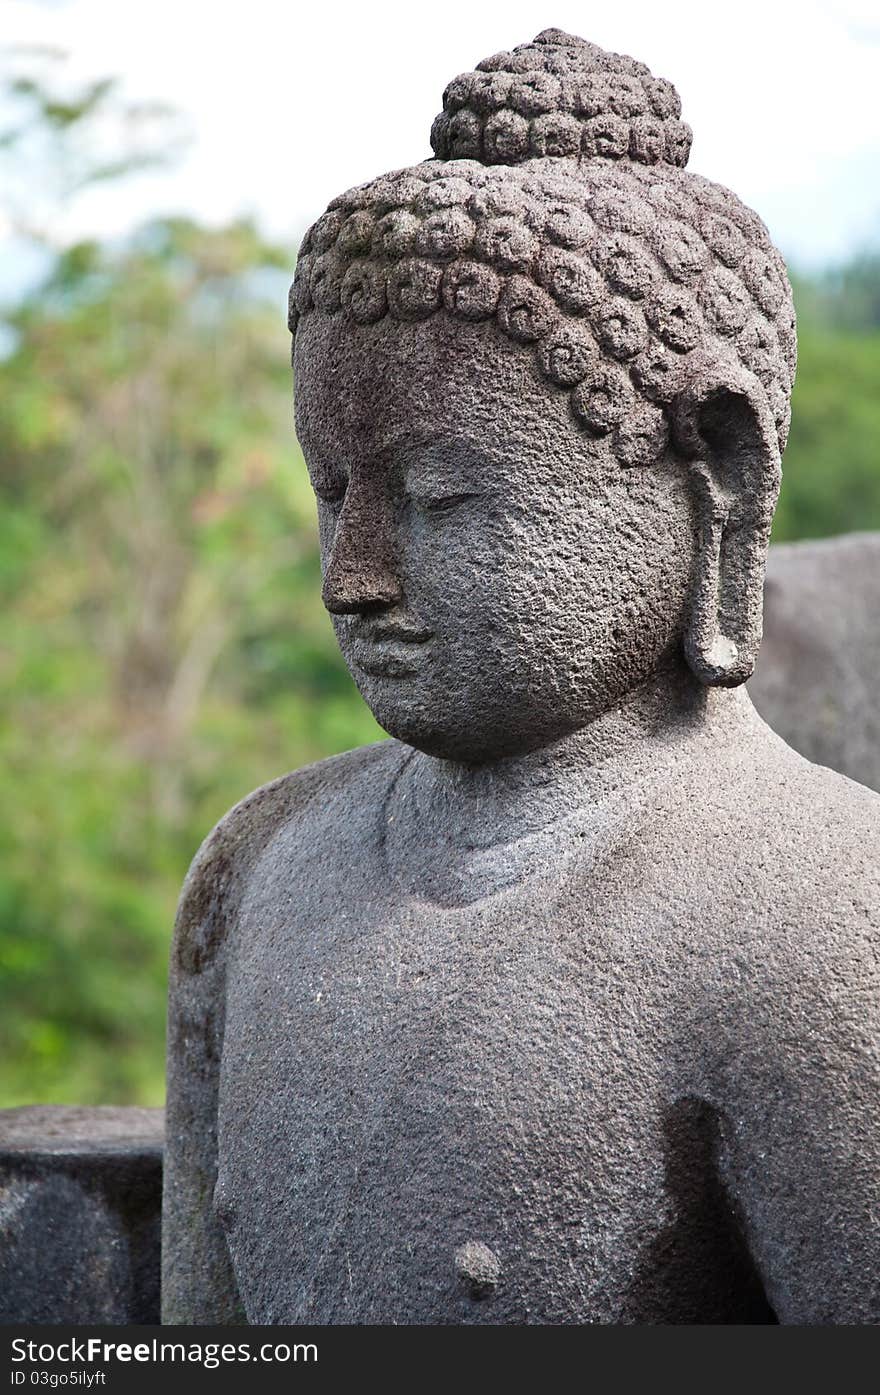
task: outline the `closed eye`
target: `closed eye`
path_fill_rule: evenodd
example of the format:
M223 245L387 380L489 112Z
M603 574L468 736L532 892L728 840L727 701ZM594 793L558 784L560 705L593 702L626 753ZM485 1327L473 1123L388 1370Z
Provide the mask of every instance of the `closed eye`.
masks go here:
M418 509L431 513L445 513L464 503L479 497L476 492L461 492L440 496L413 497L413 502Z
M347 486L346 481L338 484L314 484L314 491L317 498L331 507L341 506L345 497Z

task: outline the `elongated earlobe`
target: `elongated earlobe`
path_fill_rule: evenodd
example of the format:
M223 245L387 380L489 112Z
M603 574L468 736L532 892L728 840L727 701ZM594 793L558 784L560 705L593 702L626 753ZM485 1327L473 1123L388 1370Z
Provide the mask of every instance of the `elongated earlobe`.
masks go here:
M781 474L780 450L773 420L761 384L738 364L715 363L699 364L691 384L674 404L674 439L678 451L688 459L698 528L698 543L691 605L684 637L685 658L697 678L709 686L737 686L752 675L761 639L764 566Z
M686 660L697 678L708 686L737 686L752 675L762 632L762 588L766 538L761 539L758 549L747 544L758 540L740 525L737 529L731 523L728 502L716 485L711 467L704 460L690 464L700 533L690 614L684 642Z

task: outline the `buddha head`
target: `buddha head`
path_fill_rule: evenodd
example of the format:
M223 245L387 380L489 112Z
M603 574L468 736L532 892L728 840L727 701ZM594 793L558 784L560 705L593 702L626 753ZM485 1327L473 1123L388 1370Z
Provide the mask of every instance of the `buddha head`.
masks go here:
M499 53L450 83L430 136L435 158L376 179L335 199L303 239L291 295L297 428L318 502L324 598L353 677L379 722L393 735L433 755L475 763L534 750L583 727L659 675L686 667L699 685L733 687L750 677L760 640L763 570L787 431L796 349L792 299L784 265L760 219L729 191L685 169L691 140L674 87L641 64L552 29L511 53Z

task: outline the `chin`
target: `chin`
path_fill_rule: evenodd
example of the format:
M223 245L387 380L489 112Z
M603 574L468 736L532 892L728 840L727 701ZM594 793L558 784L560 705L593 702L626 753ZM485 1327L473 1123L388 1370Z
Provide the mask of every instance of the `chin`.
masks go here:
M425 712L414 710L404 702L372 697L366 700L378 724L393 738L426 754L441 759L467 761L487 759L478 741L475 742L471 733L463 734L461 730L427 718Z
M472 696L457 695L457 701L432 695L430 704L414 692L405 693L400 684L392 691L389 684L374 681L359 683L362 695L380 726L397 740L435 758L475 765L522 755L548 744L571 729L549 731L534 721L534 714L523 713L520 723L512 719L513 707L489 713L487 721L474 722L474 712L487 711L486 705ZM457 721L456 712L467 713Z
M470 762L487 760L486 745L489 734L475 733L470 724L455 722L455 704L434 695L428 700L421 694L403 680L379 679L358 674L357 681L360 692L377 722L390 736L433 757Z

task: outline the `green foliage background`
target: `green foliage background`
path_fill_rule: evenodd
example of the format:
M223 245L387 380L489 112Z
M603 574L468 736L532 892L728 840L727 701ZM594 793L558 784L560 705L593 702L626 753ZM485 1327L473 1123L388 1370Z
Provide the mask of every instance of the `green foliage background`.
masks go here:
M47 277L5 313L7 353L0 361L0 582L5 618L0 664L4 700L0 738L0 1103L161 1103L166 961L177 892L197 844L218 818L250 789L290 769L380 735L341 664L320 600L313 502L292 430L288 337L283 312L292 256L244 221L216 230L172 219L144 226L122 244L82 244L62 250L19 218L18 231L42 243ZM795 281L800 320L800 363L776 540L880 527L880 257L865 254L840 270ZM150 144L89 158L89 124L117 98L110 83L63 102L29 77L16 93L27 117L0 137L0 151L32 165L35 141L46 169L75 170L78 184L120 175L158 154Z

